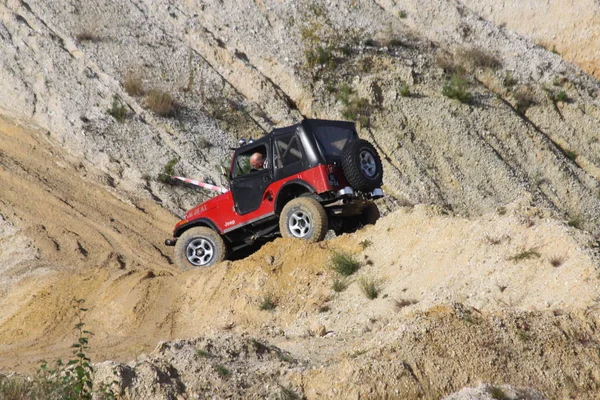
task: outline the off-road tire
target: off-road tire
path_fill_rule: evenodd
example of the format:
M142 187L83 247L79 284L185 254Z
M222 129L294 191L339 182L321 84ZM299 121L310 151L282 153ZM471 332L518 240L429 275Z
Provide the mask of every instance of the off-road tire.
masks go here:
M211 228L203 227L193 227L183 233L177 240L174 250L174 260L176 265L183 270L188 270L196 268L204 268L209 267L225 259L227 254L227 248L221 236ZM196 246L202 250L210 247L212 252L210 256L205 253L199 256L195 255L188 255L188 251L191 251ZM189 258L197 261L195 265Z
M284 237L300 238L312 243L320 241L324 239L328 228L328 218L324 208L317 200L309 197L298 197L288 202L284 207L280 215L279 221L280 233Z
M370 201L364 206L361 217L361 221L363 225L373 225L377 222L380 217L380 213L378 207L375 203Z
M381 160L376 150L371 143L363 139L348 142L344 147L342 153L341 164L346 178L352 187L356 190L367 192L382 186L383 170Z

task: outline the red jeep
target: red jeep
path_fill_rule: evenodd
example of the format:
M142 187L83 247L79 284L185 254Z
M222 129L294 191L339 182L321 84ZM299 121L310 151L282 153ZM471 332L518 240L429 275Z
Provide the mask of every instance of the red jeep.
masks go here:
M225 259L230 253L261 240L267 240L278 236L299 238L313 242L323 240L329 228L338 233L354 231L362 225L373 224L379 217L379 210L372 200L384 196L381 188L383 171L381 161L375 148L367 141L359 138L354 123L349 122L306 119L298 124L278 129L235 150L229 174L230 190L194 207L186 213L185 219L177 223L174 230L174 239L169 239L164 243L175 247L175 262L181 268L207 267ZM264 159L263 169L251 169L250 158L257 153Z

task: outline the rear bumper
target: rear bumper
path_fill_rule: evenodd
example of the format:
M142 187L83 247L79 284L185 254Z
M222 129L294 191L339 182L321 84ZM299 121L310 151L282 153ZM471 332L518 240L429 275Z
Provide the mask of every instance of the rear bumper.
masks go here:
M348 196L352 197L356 197L358 196L354 189L352 187L348 186L341 189L336 192L337 196L341 197ZM376 199L384 197L384 193L382 189L381 188L377 188L372 191L367 193L365 197L368 199Z

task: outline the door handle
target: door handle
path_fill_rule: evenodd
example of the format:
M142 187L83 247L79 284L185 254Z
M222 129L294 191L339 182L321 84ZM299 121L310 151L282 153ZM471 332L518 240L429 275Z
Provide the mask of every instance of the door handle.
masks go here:
M263 181L266 182L270 182L268 181L272 180L272 176L270 175L266 175L263 177Z

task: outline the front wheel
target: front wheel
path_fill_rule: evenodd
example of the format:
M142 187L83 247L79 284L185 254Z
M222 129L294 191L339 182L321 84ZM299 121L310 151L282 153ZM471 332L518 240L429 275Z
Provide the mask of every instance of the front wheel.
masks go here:
M317 242L323 240L327 232L328 226L328 219L325 210L321 204L313 198L307 197L300 197L292 200L285 205L281 213L279 221L280 230L282 237L291 237L303 239L310 242Z
M211 228L205 227L193 227L183 233L178 239L175 246L175 252L174 256L176 265L183 270L187 270L200 267L209 267L225 259L226 255L226 246L221 236Z

